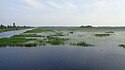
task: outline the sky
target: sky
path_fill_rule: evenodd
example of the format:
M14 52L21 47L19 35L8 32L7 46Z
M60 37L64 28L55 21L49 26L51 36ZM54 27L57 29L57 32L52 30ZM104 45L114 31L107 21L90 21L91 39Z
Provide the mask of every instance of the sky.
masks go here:
M125 24L125 0L0 0L0 24L8 25L12 25L14 22L18 25L22 25L37 26L74 26L86 25L101 26L124 26Z

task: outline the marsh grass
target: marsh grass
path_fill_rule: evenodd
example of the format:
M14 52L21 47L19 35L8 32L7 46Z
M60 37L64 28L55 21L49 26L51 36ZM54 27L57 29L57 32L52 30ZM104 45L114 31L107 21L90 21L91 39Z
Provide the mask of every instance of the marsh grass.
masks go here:
M49 44L54 45L64 45L64 41L58 40L50 40L46 42Z
M66 36L62 33L57 33L53 35L49 35L52 36Z
M55 45L62 45L66 43L64 42L70 39L66 38L62 38L50 36L47 36L48 41L47 42L48 44Z
M34 34L21 34L12 36L13 37L45 37L45 36Z
M70 32L70 34L73 34L75 32Z
M76 43L70 43L70 45L82 46L86 47L91 46L95 46L90 44L89 44L83 41L82 42Z
M103 37L110 36L112 34L95 34L96 37Z
M6 46L4 47L9 46L25 46L25 43L32 40L35 40L33 39L20 38L15 38L11 37L13 38L1 38L0 41L0 46Z
M5 46L3 47L10 46L19 46L23 47L23 46L27 47L31 47L34 46L32 47L38 46L42 46L47 44L56 45L63 45L64 43L64 41L69 40L67 38L63 38L57 37L53 36L55 37L51 36L47 36L47 37L35 34L28 34L22 33L24 34L15 35L9 38L1 38L0 41L0 47L1 47ZM44 37L43 41L42 39L39 39L41 40L37 39L37 37ZM32 39L33 36L34 37L36 37L36 39ZM28 37L32 37L31 38L26 38ZM63 35L59 34L57 35L61 35L61 36Z

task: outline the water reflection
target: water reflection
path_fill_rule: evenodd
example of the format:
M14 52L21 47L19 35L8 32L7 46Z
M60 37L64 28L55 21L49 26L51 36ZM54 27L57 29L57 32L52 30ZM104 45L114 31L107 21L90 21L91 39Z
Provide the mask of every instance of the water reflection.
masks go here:
M27 48L1 48L0 51L0 70L125 70L125 54L121 55L120 52L125 53L125 51L124 51L120 49L121 48L117 49L117 53L112 53L115 51L111 50L103 50L103 54L98 48L69 48L64 46L54 47L49 47L45 46L47 47L43 47Z

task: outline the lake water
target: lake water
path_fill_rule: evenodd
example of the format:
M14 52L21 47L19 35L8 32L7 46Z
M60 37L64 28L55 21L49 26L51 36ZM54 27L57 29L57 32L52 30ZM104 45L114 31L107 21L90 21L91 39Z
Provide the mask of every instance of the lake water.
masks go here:
M22 48L18 47L14 48L0 48L0 70L125 70L125 49L117 48L117 49L112 47L107 50L108 49L103 49L103 51L99 48L92 47L88 48L73 48L61 46L55 47L47 47L43 46L45 47L39 47L25 48L27 47Z
M24 47L10 47L0 48L0 70L125 70L125 48L119 47L118 44L123 43L125 42L125 38L124 36L125 32L123 31L117 31L119 32L115 32L112 36L106 37L97 37L99 38L93 36L93 34L99 33L101 32L84 32L85 37L76 38L79 40L85 40L85 41L95 45L94 47L72 47L67 45L53 46L48 46L50 45L45 46L31 47L30 48ZM74 36L81 34L78 32L73 35L69 36L72 37L76 37ZM0 37L2 37L1 35Z

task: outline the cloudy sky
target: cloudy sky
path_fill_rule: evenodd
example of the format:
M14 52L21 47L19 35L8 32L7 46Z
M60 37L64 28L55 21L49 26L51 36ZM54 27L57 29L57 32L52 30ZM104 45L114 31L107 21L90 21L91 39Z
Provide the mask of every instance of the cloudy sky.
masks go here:
M125 25L125 0L0 0L0 24L9 25L13 23L14 22L16 22L17 25L30 25L34 26L53 25L69 25L67 26L76 25L86 25L103 26L121 26Z

